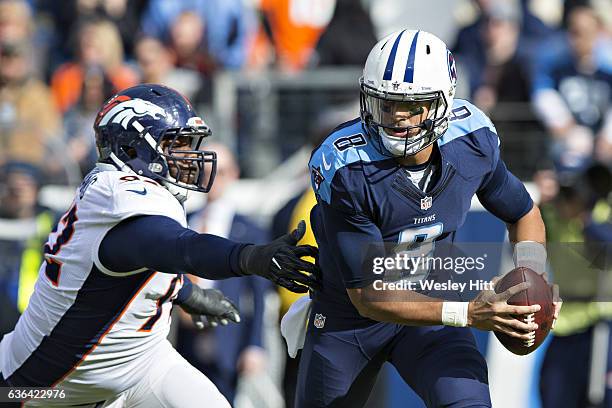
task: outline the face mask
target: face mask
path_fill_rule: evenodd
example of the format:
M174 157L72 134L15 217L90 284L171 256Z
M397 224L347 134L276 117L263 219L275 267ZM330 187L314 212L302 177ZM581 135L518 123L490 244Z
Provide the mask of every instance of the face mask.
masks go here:
M394 137L387 134L382 128L378 128L378 133L386 150L394 156L398 157L402 157L405 155L412 155L419 151L426 142L427 138L422 137L424 132L420 132L418 135L408 139L408 144L406 147L406 138L402 137ZM410 139L415 139L416 141L410 143Z

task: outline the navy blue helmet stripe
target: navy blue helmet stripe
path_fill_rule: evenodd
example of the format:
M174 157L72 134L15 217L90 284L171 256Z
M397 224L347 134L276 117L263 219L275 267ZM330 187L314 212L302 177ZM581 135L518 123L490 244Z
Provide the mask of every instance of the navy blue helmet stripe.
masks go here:
M150 271L118 278L105 275L94 266L91 272L80 289L73 304L65 313L53 329L19 368L6 379L11 386L46 387L52 386L64 378L97 346L104 336L121 316L133 299L155 273Z
M414 75L414 66L416 50L416 46L418 37L420 31L417 31L413 38L410 49L407 63L404 78L404 82L408 82L412 83Z
M398 36L395 41L392 47L386 66L383 78L383 80L391 80L393 71L394 64L396 56L398 46L401 38L405 30L403 30Z

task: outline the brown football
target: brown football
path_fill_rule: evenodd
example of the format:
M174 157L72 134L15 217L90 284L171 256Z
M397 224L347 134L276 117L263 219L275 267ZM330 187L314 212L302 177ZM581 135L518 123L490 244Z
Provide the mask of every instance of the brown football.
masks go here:
M528 323L535 321L539 327L536 331L534 340L530 341L524 341L496 331L495 334L499 341L511 352L518 355L525 355L530 353L536 349L544 340L548 334L552 326L554 311L552 292L551 286L547 283L541 275L528 268L523 267L519 267L512 270L496 283L495 292L500 293L515 285L525 282L529 282L531 287L511 297L507 302L508 304L524 306L538 304L542 307L539 312L524 316L522 320Z

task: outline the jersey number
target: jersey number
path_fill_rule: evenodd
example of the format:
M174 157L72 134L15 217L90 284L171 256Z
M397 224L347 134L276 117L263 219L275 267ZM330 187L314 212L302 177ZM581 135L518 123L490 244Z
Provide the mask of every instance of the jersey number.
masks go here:
M463 106L456 108L452 109L450 114L449 117L449 121L453 121L460 120L464 119L468 117L472 114L470 110L465 106Z
M443 223L437 223L430 225L414 228L410 228L402 231L399 236L399 244L396 248L396 254L405 255L410 259L416 260L422 258L414 270L410 270L409 275L402 275L401 279L417 280L425 278L430 273L430 262L425 261L433 255L435 247L435 239L439 237L443 231Z
M148 319L137 331L144 332L150 332L154 325L159 320L162 315L163 310L162 309L164 303L175 298L178 292L174 293L178 282L182 282L183 275L180 275L173 278L168 289L164 295L160 297L157 301L155 314Z
M362 146L367 144L365 137L361 134L352 135L343 137L337 139L333 144L336 149L341 152L348 149L352 147Z
M76 203L73 205L66 214L64 214L51 234L48 241L44 247L44 253L46 265L45 270L45 274L50 281L54 286L58 286L61 272L62 262L56 259L55 258L63 246L69 242L73 236L75 228L74 224L78 220ZM50 244L53 240L55 237L55 243L52 247Z

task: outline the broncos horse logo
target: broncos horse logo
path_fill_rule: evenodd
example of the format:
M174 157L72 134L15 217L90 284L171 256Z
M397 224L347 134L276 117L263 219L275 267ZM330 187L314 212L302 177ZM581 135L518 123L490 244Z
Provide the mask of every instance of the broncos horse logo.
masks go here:
M112 99L107 104L102 110L97 118L98 126L103 126L112 123L119 123L125 130L133 119L148 116L155 118L162 118L167 116L164 109L148 101L139 98L133 99L128 96L123 95Z

